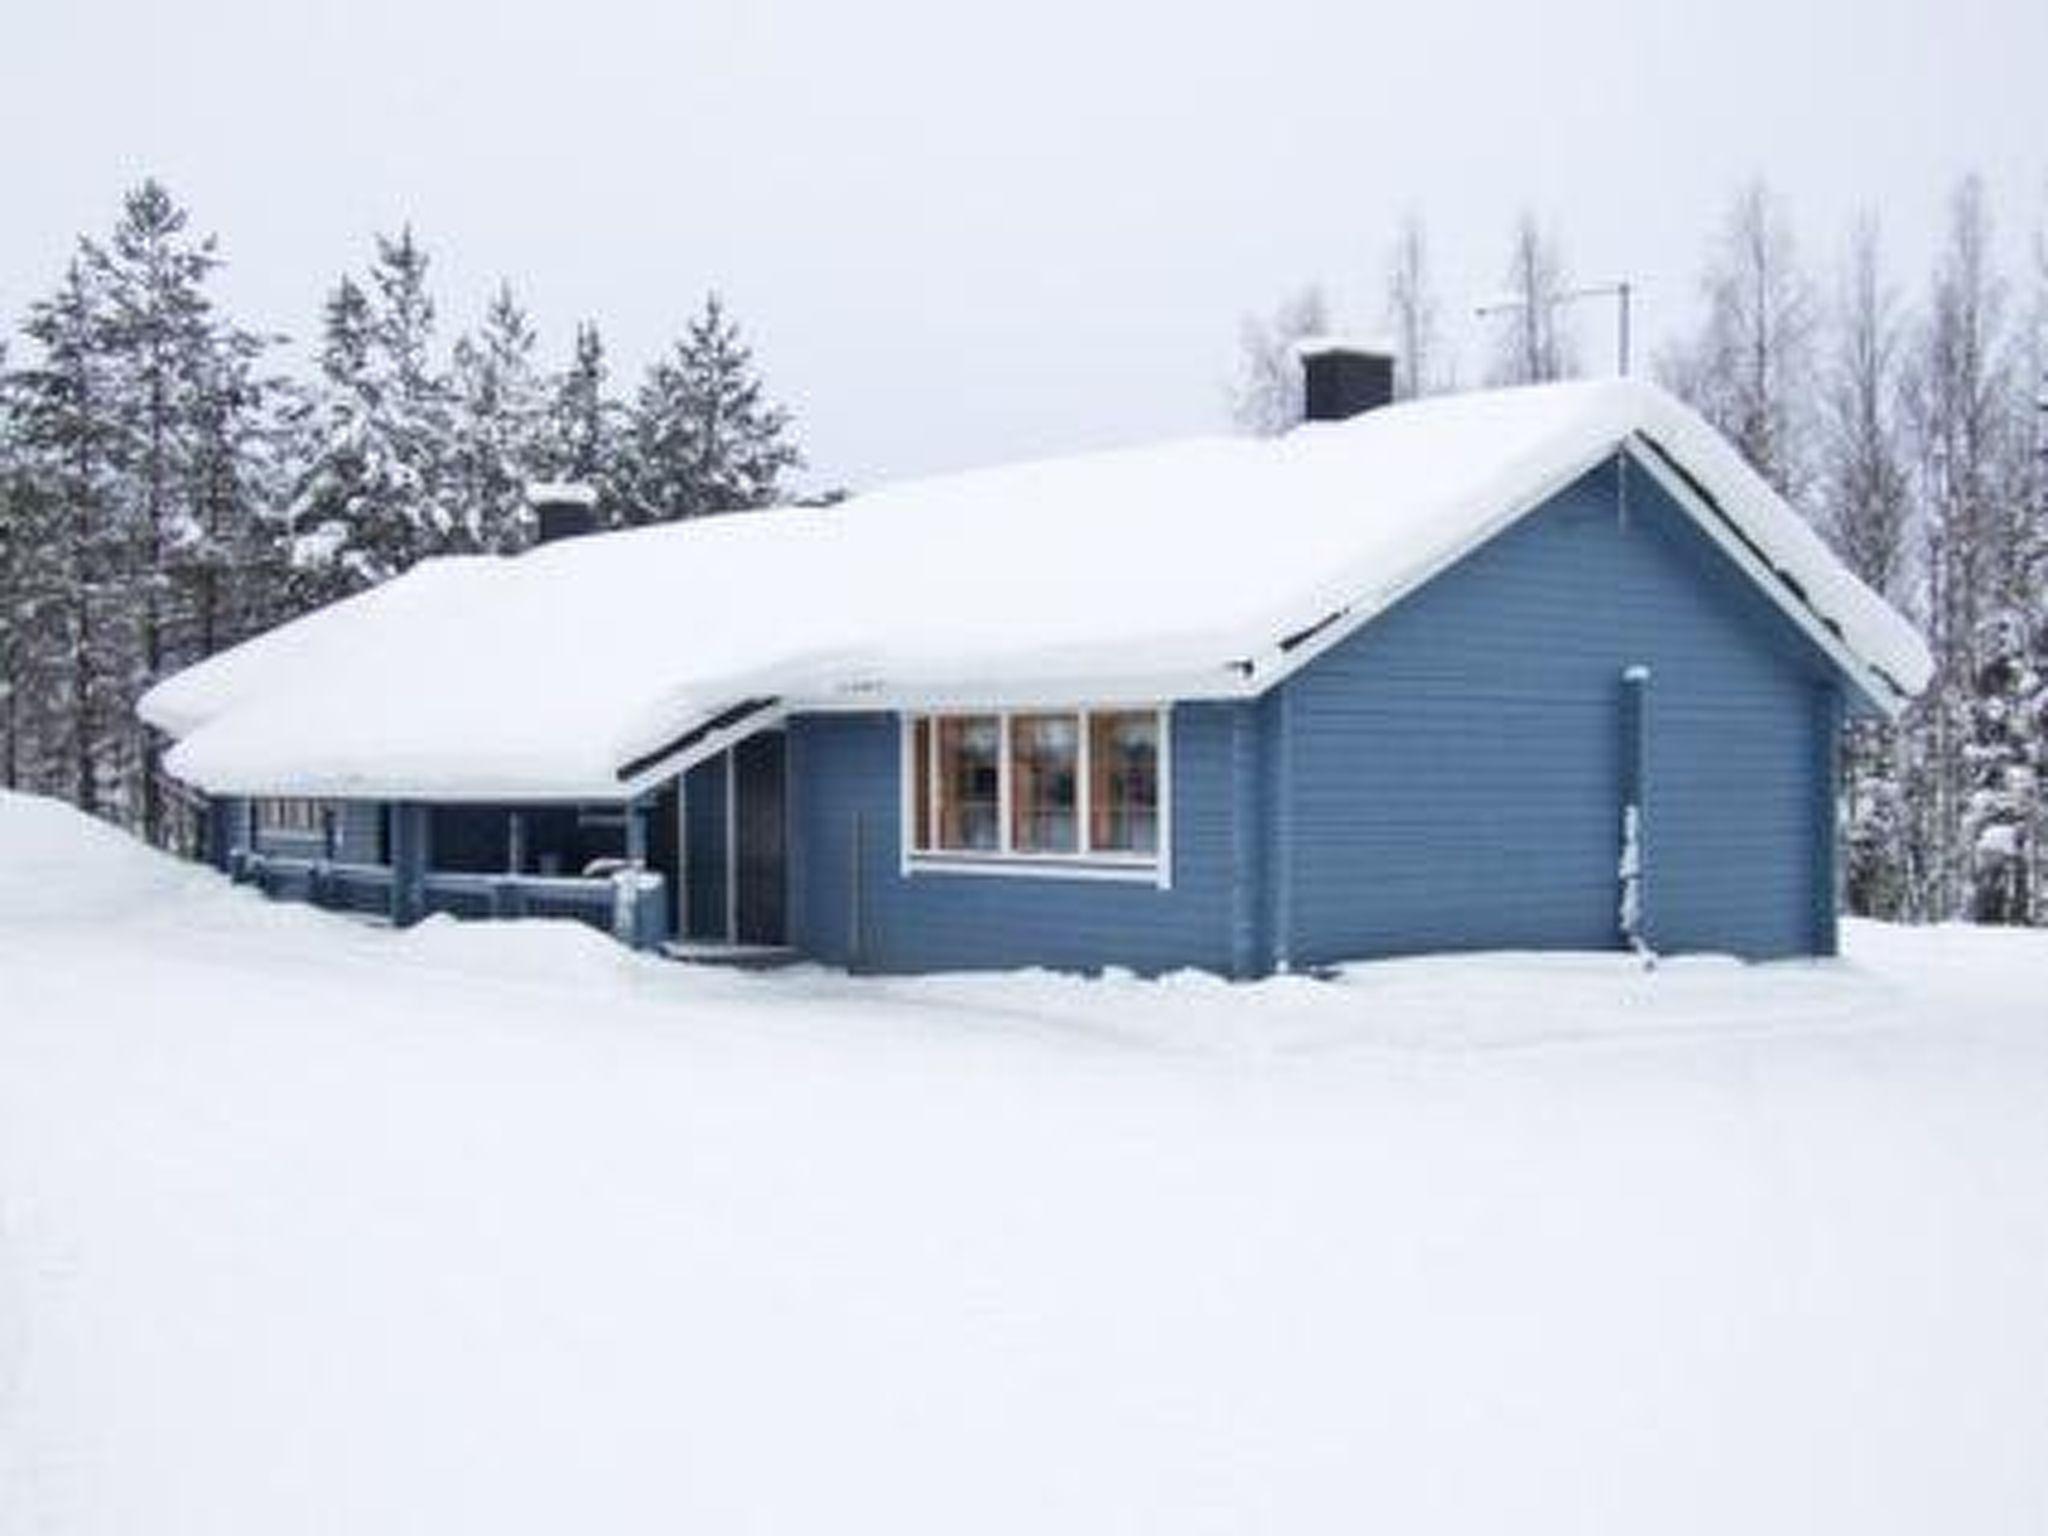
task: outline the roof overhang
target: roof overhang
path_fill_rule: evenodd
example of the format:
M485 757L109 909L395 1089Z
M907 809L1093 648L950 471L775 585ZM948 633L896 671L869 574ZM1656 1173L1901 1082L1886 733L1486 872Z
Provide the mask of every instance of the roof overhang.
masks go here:
M1649 475L1715 546L1823 652L1870 705L1889 719L1896 719L1913 696L1896 681L1848 647L1837 626L1814 611L1796 582L1775 567L1673 455L1647 435L1636 434L1567 466L1502 509L1501 513L1397 584L1303 621L1304 627L1278 637L1270 647L1229 665L1239 685L1197 696L1228 696L1263 693L1304 667L1557 496L1569 486L1619 453Z

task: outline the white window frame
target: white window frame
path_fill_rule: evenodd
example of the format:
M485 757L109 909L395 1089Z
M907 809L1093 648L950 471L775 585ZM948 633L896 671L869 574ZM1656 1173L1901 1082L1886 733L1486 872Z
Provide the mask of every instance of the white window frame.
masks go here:
M321 798L297 796L256 797L252 802L256 829L259 833L307 839L323 837L330 804Z
M905 877L938 874L1119 881L1152 884L1163 890L1172 886L1172 706L1129 704L1084 705L1050 704L982 707L949 706L926 710L904 710L900 715L900 810L899 829L900 873ZM1087 845L1092 835L1092 716L1140 713L1153 712L1157 723L1156 849L1151 854L1093 850ZM1078 849L1073 852L1020 852L1013 847L1012 720L1019 716L1070 715L1078 718L1076 808ZM938 850L939 805L938 722L946 718L993 718L998 720L998 848L991 850ZM923 839L934 847L917 847L916 758L917 726L929 720L927 774L931 790Z

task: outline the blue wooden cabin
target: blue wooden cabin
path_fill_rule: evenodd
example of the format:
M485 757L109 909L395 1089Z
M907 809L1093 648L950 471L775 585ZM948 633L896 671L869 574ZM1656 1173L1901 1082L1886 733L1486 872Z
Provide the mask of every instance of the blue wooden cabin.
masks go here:
M864 705L856 689L819 701L772 694L731 699L631 763L632 792L607 800L443 801L216 793L215 844L223 864L276 891L413 920L425 912L578 915L636 944L695 954L786 954L875 973L1011 967L1204 969L1240 979L1370 957L1491 948L1713 951L1760 959L1836 950L1837 760L1846 721L1896 711L1924 680L1917 636L1783 524L1760 521L1759 487L1648 386L1600 385L1635 429L1581 441L1557 483L1521 486L1388 601L1310 614L1211 696L1136 697L1123 679L1019 699L1012 688ZM1433 408L1388 405L1379 361L1340 349L1310 356L1312 411L1334 421Z

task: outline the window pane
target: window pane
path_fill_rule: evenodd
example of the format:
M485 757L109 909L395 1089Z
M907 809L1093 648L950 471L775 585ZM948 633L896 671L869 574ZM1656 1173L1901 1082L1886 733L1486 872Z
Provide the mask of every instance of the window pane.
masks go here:
M256 801L256 821L259 831L313 835L321 833L324 827L324 803L317 800L298 798L269 798Z
M1079 720L1075 715L1018 715L1011 721L1012 801L1012 845L1015 851L1033 853L1070 853L1078 850L1078 782Z
M941 718L938 723L940 818L939 847L950 850L994 851L999 845L999 802L1000 724L995 716Z
M913 848L922 850L931 847L933 819L932 810L932 722L929 717L921 717L916 720L912 738L913 775L912 826L911 839Z
M1102 852L1157 853L1158 841L1158 715L1151 711L1096 714L1090 718L1091 792L1091 849Z

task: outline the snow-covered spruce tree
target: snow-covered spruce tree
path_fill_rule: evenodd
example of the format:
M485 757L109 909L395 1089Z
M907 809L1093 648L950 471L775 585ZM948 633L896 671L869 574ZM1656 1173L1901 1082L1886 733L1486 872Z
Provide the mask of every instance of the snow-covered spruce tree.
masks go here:
M233 327L220 328L196 384L189 497L190 537L174 568L190 648L197 657L209 655L291 617L286 511L294 465L290 455L293 441L285 423L302 402L292 384L262 367L271 342Z
M401 535L394 557L399 570L426 554L476 547L476 531L449 493L447 466L453 440L453 390L434 352L436 311L427 283L429 258L407 225L395 239L379 236L372 269L371 359L381 404L380 423L391 450L388 468L396 496L392 532Z
M1399 354L1396 360L1395 387L1397 399L1414 399L1452 386L1443 356L1439 304L1431 278L1427 234L1419 213L1412 211L1405 216L1389 256L1385 289L1385 317Z
M368 296L351 276L342 276L323 307L317 382L294 414L302 472L290 513L291 607L306 610L365 586L375 579L363 536L364 526L386 490L373 472L373 426L380 397L370 371L371 329Z
M1879 232L1875 220L1865 218L1853 232L1834 301L1826 315L1828 344L1818 366L1815 504L1819 525L1843 559L1866 584L1898 605L1911 606L1907 589L1912 487L1900 405L1902 336L1895 295L1884 280ZM1895 919L1910 916L1911 820L1905 803L1906 767L1897 730L1885 722L1859 721L1850 727L1844 747L1843 788L1846 811L1845 900L1853 913Z
M1284 432L1301 421L1304 407L1302 367L1295 350L1297 343L1330 331L1329 306L1319 285L1309 284L1283 299L1268 318L1247 315L1239 324L1239 366L1229 392L1230 417L1239 430L1249 435L1270 436Z
M541 476L546 402L534 361L536 332L506 282L500 284L477 331L458 340L454 351L455 433L449 468L450 499L462 512L466 529L478 548L511 553L532 543L532 518L523 493L528 482Z
M1575 337L1561 306L1570 287L1569 271L1556 239L1543 231L1533 212L1525 212L1517 223L1505 279L1504 308L1497 320L1489 382L1504 385L1546 382L1575 375L1580 369Z
M55 293L33 304L23 330L33 354L12 376L21 463L17 512L38 556L28 589L36 621L21 633L18 665L27 675L37 760L32 782L40 790L63 795L89 814L119 816L133 738L127 722L124 684L134 671L133 629L126 621L128 542L118 508L121 440L110 419L114 392L113 319L105 282L105 261L83 240Z
M597 326L587 321L577 326L572 362L555 381L543 426L541 458L549 478L592 485L599 494L600 516L614 521L619 503L625 412L609 393L605 349Z
M1725 434L1764 477L1787 498L1801 504L1811 476L1805 450L1811 436L1806 416L1813 394L1820 312L1813 286L1800 264L1790 219L1780 199L1759 179L1742 188L1731 204L1700 284L1706 310L1699 330L1659 360L1667 384Z
M387 580L427 555L477 548L477 537L451 498L448 468L453 432L450 384L435 366L433 351L434 307L426 286L427 258L408 228L395 239L380 236L367 287L344 275L325 304L318 377L302 428L308 440L307 463L293 507L293 558L301 603L317 603Z
M788 438L788 413L767 402L749 352L715 292L669 355L652 366L633 407L622 522L644 524L768 506L781 498L783 474L801 464L801 456Z

